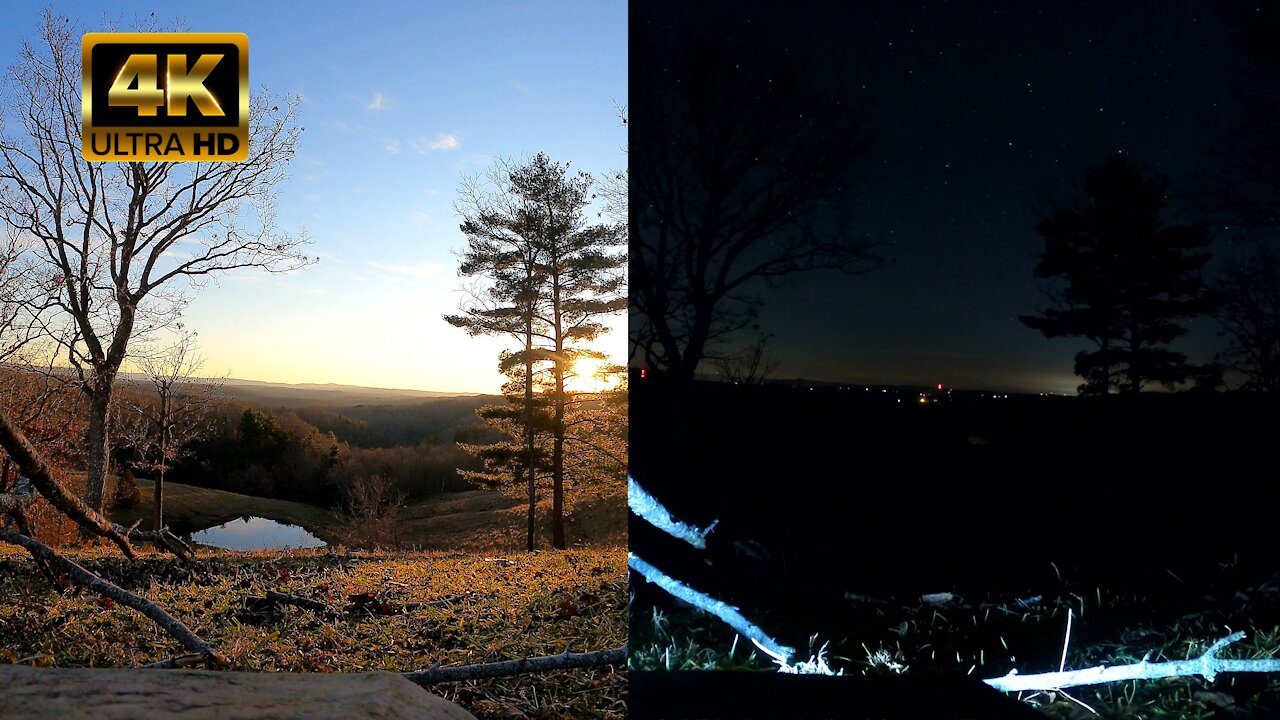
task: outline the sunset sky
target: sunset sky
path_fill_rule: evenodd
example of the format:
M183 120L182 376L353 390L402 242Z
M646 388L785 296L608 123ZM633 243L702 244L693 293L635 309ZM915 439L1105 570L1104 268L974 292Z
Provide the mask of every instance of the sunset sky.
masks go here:
M278 277L257 271L235 272L200 291L183 320L197 334L207 374L289 383L329 383L430 390L497 392L503 379L496 369L503 339L472 338L440 319L462 300L453 253L465 244L453 206L460 178L484 172L499 157L527 158L540 151L597 175L625 166L626 134L613 103L627 104L627 27L625 2L544 3L318 2L303 4L232 2L167 4L162 21L181 19L189 31L246 33L249 39L251 88L302 94L303 142L279 198L278 225L291 231L306 230L314 244L305 251L321 260L307 269ZM133 18L161 12L153 2L56 2L52 8L99 32L113 19L125 30ZM5 66L15 62L20 41L35 36L41 5L31 4L0 9L0 46ZM625 356L625 316L619 315L599 347L621 362Z

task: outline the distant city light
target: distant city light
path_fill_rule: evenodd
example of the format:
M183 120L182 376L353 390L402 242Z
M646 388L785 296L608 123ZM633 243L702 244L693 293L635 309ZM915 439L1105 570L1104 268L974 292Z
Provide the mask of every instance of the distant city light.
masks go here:
M942 390L943 389L943 385L942 383L938 383L937 388L938 390Z

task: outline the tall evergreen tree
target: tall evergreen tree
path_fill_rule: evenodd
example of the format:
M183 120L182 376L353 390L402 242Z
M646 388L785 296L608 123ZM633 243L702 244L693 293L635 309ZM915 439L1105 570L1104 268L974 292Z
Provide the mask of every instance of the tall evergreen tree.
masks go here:
M552 162L545 154L538 154L520 173L512 174L512 181L529 196L539 198L540 212L537 216L540 266L546 302L538 305L546 348L550 351L552 387L551 391L552 433L551 462L553 503L552 512L552 546L562 549L566 547L564 523L564 492L567 412L574 399L566 389L566 380L576 361L584 358L603 359L603 354L585 346L607 331L600 318L623 311L627 307L624 293L626 260L626 229L616 224L588 224L587 207L593 201L591 176L583 172L570 174L569 165Z
M525 168L505 160L495 165L484 182L478 178L465 180L456 209L464 219L460 227L469 242L461 257L459 276L476 277L481 281L469 287L459 314L446 314L443 319L473 335L506 335L518 341L519 349L502 354L499 367L506 374L518 373L503 389L510 402L519 406L520 422L502 428L523 450L523 459L517 463L495 457L486 459L486 466L499 473L507 473L512 482L523 482L527 491L527 550L534 551L537 470L539 458L534 368L547 354L535 346L535 338L545 334L539 324L543 281L540 264L541 204L535 188L516 181Z
M1179 321L1211 311L1216 301L1200 275L1211 255L1203 250L1210 242L1206 227L1198 225L1164 225L1161 220L1168 184L1163 178L1148 176L1144 169L1120 153L1085 174L1082 198L1068 207L1059 207L1036 227L1046 246L1035 269L1035 276L1062 281L1050 290L1053 305L1036 315L1020 316L1021 322L1049 337L1087 337L1096 347L1076 354L1074 371L1086 380L1080 389L1083 394L1106 394L1113 388L1135 394L1152 381L1170 388L1201 374L1205 369L1189 364L1184 354L1170 349L1169 344L1188 331Z

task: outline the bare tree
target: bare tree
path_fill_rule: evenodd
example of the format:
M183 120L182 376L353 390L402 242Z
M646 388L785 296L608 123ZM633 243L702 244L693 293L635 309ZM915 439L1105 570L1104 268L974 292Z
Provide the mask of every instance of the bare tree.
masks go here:
M398 548L399 544L398 528L399 512L408 496L398 488L394 477L379 474L346 477L339 480L340 504L336 513L345 526L344 534L352 544L375 546L390 539Z
M850 232L845 204L853 183L852 172L869 156L871 136L868 113L839 91L813 91L819 83L800 74L794 62L774 64L756 48L726 46L727 41L655 24L635 28L648 34L635 42L640 62L661 70L642 74L641 101L631 120L631 189L632 225L630 274L632 322L632 358L683 379L692 378L702 360L731 355L736 335L754 323L766 290L799 273L827 269L853 273L880 266L868 241Z
M86 505L100 513L108 458L108 423L115 381L134 337L173 321L189 293L211 276L245 267L287 272L311 261L299 252L306 237L285 235L274 225L273 204L303 130L296 124L298 100L256 92L251 100L249 158L240 162L180 163L87 163L81 155L81 28L47 10L35 41L24 41L4 89L0 157L0 211L9 225L35 243L36 251L56 284L56 313L48 328L64 330L59 337L65 357L88 401Z
M1197 176L1185 201L1207 221L1232 233L1227 260L1217 279L1216 289L1224 300L1217 317L1227 341L1222 358L1245 377L1244 388L1262 392L1280 392L1280 254L1275 251L1280 238L1280 138L1274 130L1280 120L1280 83L1274 71L1274 37L1280 29L1280 6L1232 0L1215 6L1232 28L1231 39L1237 53L1238 64L1233 75L1239 117L1208 150L1208 164Z
M726 380L735 384L752 384L762 382L776 367L776 362L767 361L766 354L768 341L771 336L767 334L760 334L753 345L742 354L716 359L715 365Z
M1229 264L1223 272L1219 285L1223 290L1223 302L1217 316L1226 334L1229 343L1225 353L1232 363L1232 367L1245 375L1245 389L1263 392L1280 393L1280 257L1266 246L1258 248L1250 257Z
M131 426L135 432L126 431L124 440L139 452L141 466L154 474L153 530L163 529L163 494L165 473L172 463L182 457L188 443L201 437L211 429L207 411L222 385L221 380L199 378L197 374L204 360L196 354L195 333L185 332L179 323L180 336L172 343L148 352L135 359L137 367L150 383L154 392L154 402L129 402L129 414L142 421L140 426Z

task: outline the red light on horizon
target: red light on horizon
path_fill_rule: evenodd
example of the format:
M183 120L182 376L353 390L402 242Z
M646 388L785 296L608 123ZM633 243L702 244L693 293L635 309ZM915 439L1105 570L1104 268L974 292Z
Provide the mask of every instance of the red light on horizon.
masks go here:
M643 379L647 378L647 369L645 368L641 368L640 371L640 375L641 379Z
M938 390L942 390L943 389L943 385L942 383L938 383L937 388Z

